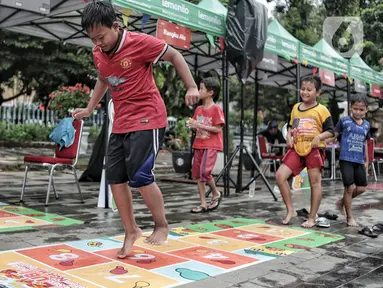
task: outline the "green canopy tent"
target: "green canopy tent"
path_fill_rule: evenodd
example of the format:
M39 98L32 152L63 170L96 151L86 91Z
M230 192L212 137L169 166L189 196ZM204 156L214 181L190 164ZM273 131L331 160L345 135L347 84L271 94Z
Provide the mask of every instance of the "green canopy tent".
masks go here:
M326 85L325 82L321 89L330 97L333 97L331 101L337 101L333 103L336 103L342 99L346 99L348 82L347 78L349 65L348 60L341 57L323 38L312 47L309 46L302 43L300 49L300 60L305 68L302 69L308 69L308 67L313 67L322 69L326 70L323 75L323 77L334 77L334 86ZM329 75L328 71L333 72L335 75ZM318 71L314 71L315 73Z
M155 35L157 28L157 19L161 18L190 28L192 32L190 50L180 49L192 71L200 70L205 71L221 67L220 61L222 57L219 47L211 44L205 33L219 37L225 36L225 16L182 0L146 0L142 1L126 0L112 0L122 22L127 22L129 30ZM0 4L0 27L12 31L65 42L88 46L93 46L86 33L81 26L81 20L82 10L86 4L84 0L51 0L50 13L44 14L27 11L21 8L7 6ZM105 207L110 207L107 195L105 201Z
M308 64L316 67L325 69L335 73L336 75L344 77L344 75L348 73L348 61L342 57L323 39L311 47L302 43L300 50L300 59L303 65L307 65Z
M349 68L349 74L352 79L354 79L354 83L355 83L355 79L363 81L369 85L370 89L367 93L367 95L372 96L371 90L373 85L383 86L383 74L374 70L367 65L359 55L355 53L350 59ZM370 103L376 102L377 98L373 97L372 97L368 99ZM354 92L356 91L351 91Z
M253 73L253 79L256 78L260 85L269 85L289 89L295 89L297 84L298 64L297 66L298 61L300 41L294 37L275 19L273 19L268 26L268 36L265 45L265 56L262 62L258 65L257 72L257 77ZM270 62L270 55L277 55L278 68L272 71L265 68L264 62Z
M354 54L350 59L349 72L351 78L353 78L361 80L371 85L372 84L377 84L381 86L383 85L383 74L374 70L368 66L358 54Z
M333 72L334 72L335 76L335 88L334 95L336 98L338 94L345 100L347 97L347 93L349 61L339 55L337 51L336 51L323 39L319 40L314 46L315 49L319 50L321 54L332 60L330 61L325 61L327 65L326 66L330 65L330 67L320 67Z

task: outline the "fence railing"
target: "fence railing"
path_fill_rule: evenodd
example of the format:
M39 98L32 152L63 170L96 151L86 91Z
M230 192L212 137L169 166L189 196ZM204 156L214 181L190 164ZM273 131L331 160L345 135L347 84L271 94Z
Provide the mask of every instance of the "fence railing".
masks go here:
M31 106L23 105L18 106L0 106L0 121L7 123L8 125L27 124L35 124L51 126L55 126L57 123L57 118L53 110L41 110L40 108ZM84 119L87 126L91 126L102 127L104 120L104 110L95 110L95 113L89 117Z

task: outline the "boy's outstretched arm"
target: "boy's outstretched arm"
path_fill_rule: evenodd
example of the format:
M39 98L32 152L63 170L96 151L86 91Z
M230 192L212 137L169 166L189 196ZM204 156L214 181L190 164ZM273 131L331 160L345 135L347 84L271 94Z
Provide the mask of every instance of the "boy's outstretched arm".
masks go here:
M96 106L100 101L105 94L108 88L106 80L100 75L99 75L92 95L87 107L85 108L79 108L75 109L72 113L72 116L77 119L80 119L88 117L93 111Z
M187 92L185 98L186 105L191 105L196 104L199 100L199 93L198 88L195 82L188 66L185 60L181 54L175 49L170 46L168 46L167 50L161 58L163 60L171 62L174 66L184 82L187 89Z

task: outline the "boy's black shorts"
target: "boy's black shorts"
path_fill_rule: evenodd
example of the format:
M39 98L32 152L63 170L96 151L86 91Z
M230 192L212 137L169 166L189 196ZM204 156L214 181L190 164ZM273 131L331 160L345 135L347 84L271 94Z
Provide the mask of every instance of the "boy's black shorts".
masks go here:
M106 166L106 178L109 184L119 184L129 182L129 186L137 188L149 185L155 181L154 171L156 157L163 143L165 128L160 129L146 130L133 132L122 134L111 134L109 139L108 152L108 156Z
M340 168L342 176L343 183L345 187L348 187L354 184L358 187L366 187L367 185L367 177L365 168L364 164L362 164L346 161L340 160Z

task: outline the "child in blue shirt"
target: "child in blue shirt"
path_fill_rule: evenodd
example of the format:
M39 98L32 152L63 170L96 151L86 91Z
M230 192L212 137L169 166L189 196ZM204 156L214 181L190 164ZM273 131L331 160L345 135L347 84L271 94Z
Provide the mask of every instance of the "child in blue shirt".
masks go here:
M370 124L367 120L363 119L367 112L368 103L366 97L362 95L355 95L351 97L351 116L347 116L340 119L335 129L335 140L339 135L341 136L340 145L340 168L345 189L343 198L337 201L336 205L343 215L347 217L347 226L357 227L358 225L353 218L351 206L352 202L352 198L354 198L365 192L367 184L367 176L366 171L368 167L368 157L366 140L370 138Z

